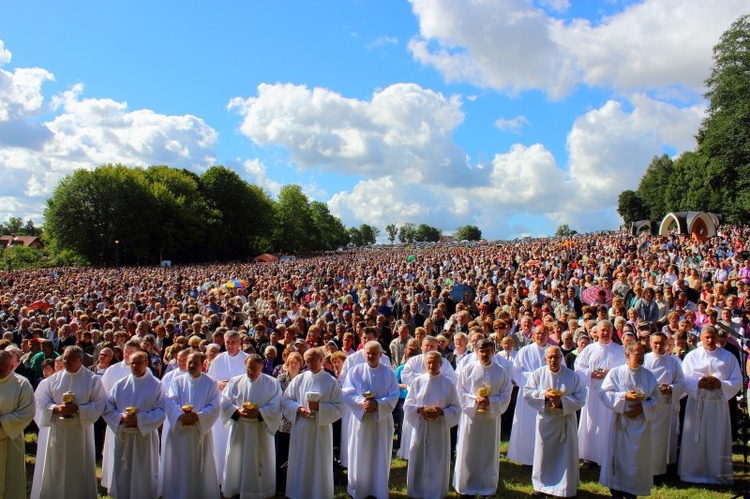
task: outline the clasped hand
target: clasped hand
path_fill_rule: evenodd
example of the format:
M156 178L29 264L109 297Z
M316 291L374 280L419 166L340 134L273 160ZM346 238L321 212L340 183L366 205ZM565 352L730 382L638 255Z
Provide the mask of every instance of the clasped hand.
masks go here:
M698 388L704 389L711 390L719 389L721 387L721 383L719 379L713 376L703 376L698 382Z
M365 413L375 413L378 409L378 403L376 399L372 398L368 399L365 399L365 400L362 404L363 409Z
M197 423L199 420L198 414L194 412L190 412L188 413L184 413L179 416L178 419L184 426L191 426Z
M53 413L58 414L62 416L71 416L75 414L79 411L79 407L73 403L68 403L66 404L56 405L53 410Z
M128 428L136 428L138 424L137 421L137 415L135 414L123 413L121 417L121 424Z

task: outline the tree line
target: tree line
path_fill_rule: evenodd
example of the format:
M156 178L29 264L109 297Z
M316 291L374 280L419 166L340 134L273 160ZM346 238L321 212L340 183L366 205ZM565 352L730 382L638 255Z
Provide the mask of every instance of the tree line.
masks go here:
M740 224L750 222L750 13L738 18L723 35L713 50L714 64L706 81L707 92L703 95L709 102L707 113L696 135L697 147L673 159L665 155L654 157L635 191L627 190L620 194L618 200L618 212L626 224L640 220L661 220L668 212L687 211L703 211L723 214L724 221Z

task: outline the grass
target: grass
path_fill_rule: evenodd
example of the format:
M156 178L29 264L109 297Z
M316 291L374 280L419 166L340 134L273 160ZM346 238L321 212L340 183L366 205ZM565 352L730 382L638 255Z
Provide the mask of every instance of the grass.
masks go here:
M744 465L741 445L735 445L733 457L735 474L735 487L709 486L698 486L681 482L675 477L668 480L664 484L654 488L650 497L658 499L708 499L729 498L746 491L750 491L750 469ZM501 457L500 462L500 472L501 480L495 497L504 499L527 498L533 491L531 484L531 471L529 467L525 467ZM584 499L589 498L603 498L610 497L609 491L598 482L598 470L581 469L581 482L577 497ZM406 487L407 461L395 458L392 462L390 478L391 498L407 498ZM37 438L36 434L26 433L26 469L27 491L30 491L35 461ZM334 498L349 498L345 486L337 486ZM507 449L507 440L501 443L501 452L503 456ZM108 498L106 490L100 488L99 498ZM459 497L452 489L448 497ZM97 477L101 477L101 468L97 465Z

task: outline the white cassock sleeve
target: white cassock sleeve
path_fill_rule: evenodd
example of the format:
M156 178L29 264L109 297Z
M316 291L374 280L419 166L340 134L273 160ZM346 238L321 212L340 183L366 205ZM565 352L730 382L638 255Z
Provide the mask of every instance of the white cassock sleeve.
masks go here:
M35 402L35 395L30 383L24 378L17 376L19 378L20 390L18 390L18 402L13 412L0 415L0 423L2 423L0 430L0 437L4 434L13 439L21 435L24 429L34 418L36 409ZM9 376L16 376L13 372ZM12 378L9 382L13 382Z
M199 387L196 388L196 392L192 400L194 407L194 411L198 417L197 425L202 435L208 433L219 416L219 411L220 393L215 383L210 378L206 377L201 379ZM176 377L172 378L170 385L167 389L165 401L165 406L166 416L171 426L176 428L179 421L179 417L183 414L182 405L186 404L184 390L190 390L190 379L188 374L181 384ZM198 400L206 400L206 404L194 404Z

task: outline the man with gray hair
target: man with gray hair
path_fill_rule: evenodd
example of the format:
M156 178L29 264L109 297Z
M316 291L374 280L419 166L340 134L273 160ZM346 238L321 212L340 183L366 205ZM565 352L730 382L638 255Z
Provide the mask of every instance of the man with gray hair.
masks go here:
M35 400L33 388L27 379L14 373L12 355L4 351L0 351L0 464L0 486L6 499L26 499L25 461L25 445L23 429L33 420L35 412Z
M34 482L40 483L39 497L45 498L74 496L84 498L98 498L94 433L93 425L105 409L106 394L99 377L83 365L84 352L79 346L67 346L63 353L64 370L53 374L45 383L41 383L36 394L40 428L49 428L49 448L38 448L34 477ZM68 466L72 462L76 462L77 466ZM59 480L59 476L64 476L65 480Z
M596 326L598 341L587 346L577 357L575 363L575 370L589 391L585 406L581 410L581 415L578 433L579 457L584 460L585 465L590 466L591 462L601 465L604 453L609 441L609 433L615 413L606 409L598 395L603 379L612 368L625 364L626 360L623 348L612 340L613 328L612 323L608 320L601 320Z
M220 391L223 391L230 379L245 372L245 362L248 354L241 350L241 342L240 335L237 331L231 330L224 333L224 342L226 351L218 355L213 361L207 373L216 383ZM221 420L218 418L213 427L213 436L215 456L224 456L226 453L228 433L228 428L224 426ZM220 458L216 458L217 475L220 481L223 475L224 465L224 460Z

